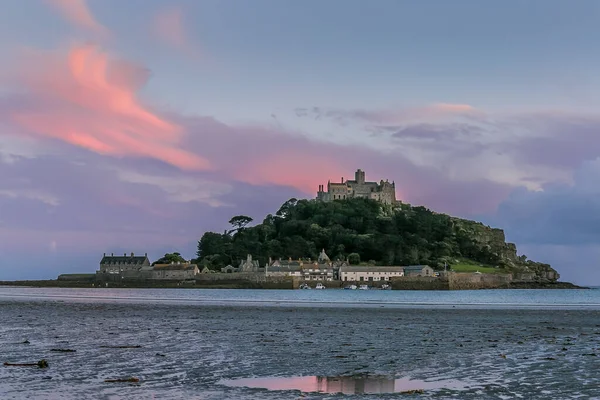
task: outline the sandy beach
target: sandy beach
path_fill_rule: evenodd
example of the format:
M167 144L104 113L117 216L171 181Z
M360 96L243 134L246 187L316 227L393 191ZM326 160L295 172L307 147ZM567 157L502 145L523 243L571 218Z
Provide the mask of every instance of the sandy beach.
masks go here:
M0 362L35 362L46 358L50 368L14 367L0 366L0 392L3 399L41 398L48 399L108 398L279 399L297 398L300 391L269 391L257 388L230 387L223 384L225 380L254 377L289 376L382 376L430 381L452 379L460 382L464 387L425 390L420 398L455 398L490 399L546 397L600 397L597 374L600 364L600 312L589 310L533 310L395 309L260 307L142 304L101 304L53 301L32 302L3 300L0 304ZM140 383L105 383L104 379L138 377ZM305 398L342 398L342 395L308 393ZM397 398L398 394L376 394L369 398ZM70 349L76 352L58 352L51 349Z

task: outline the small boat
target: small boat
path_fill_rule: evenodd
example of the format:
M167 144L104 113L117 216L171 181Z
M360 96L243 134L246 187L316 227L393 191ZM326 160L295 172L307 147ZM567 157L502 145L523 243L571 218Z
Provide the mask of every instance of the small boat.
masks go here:
M381 287L382 290L389 290L393 289L390 287L392 286L386 283L384 283Z
M367 285L360 285L358 289L361 290L369 290L369 286Z
M322 283L317 283L316 287L314 288L317 289L326 289L326 285L325 287Z
M305 283L304 283L300 285L299 288L300 289L313 289Z
M357 288L357 286L353 284L352 285L346 286L345 285L344 290L356 290Z

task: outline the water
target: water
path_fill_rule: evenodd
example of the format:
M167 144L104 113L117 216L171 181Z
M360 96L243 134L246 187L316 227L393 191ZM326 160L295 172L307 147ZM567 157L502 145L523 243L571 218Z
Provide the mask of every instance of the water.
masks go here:
M218 383L228 386L252 388L262 388L273 391L286 391L297 390L305 393L354 394L371 394L394 393L419 394L427 390L451 389L456 390L462 390L468 388L468 384L454 380L426 381L403 378L392 378L384 376L370 376L340 376L332 377L314 376L246 378L230 380L224 380Z
M252 305L326 306L363 307L373 306L384 307L426 307L497 308L600 309L600 289L578 290L569 289L535 290L518 290L427 291L341 290L332 289L322 290L259 290L219 289L122 289L100 288L36 288L0 286L0 298L45 300L58 299L66 301L93 302L167 303L171 304Z
M72 289L0 287L0 399L40 398L45 399L241 399L346 399L339 391L359 393L356 398L394 399L405 395L386 392L422 389L419 399L600 398L600 290L508 290L460 292L347 291L327 289L323 291L138 289ZM46 358L49 368L1 366L5 363L34 363ZM108 379L127 379L133 377L140 382L104 382ZM52 349L75 350L71 352L57 352Z

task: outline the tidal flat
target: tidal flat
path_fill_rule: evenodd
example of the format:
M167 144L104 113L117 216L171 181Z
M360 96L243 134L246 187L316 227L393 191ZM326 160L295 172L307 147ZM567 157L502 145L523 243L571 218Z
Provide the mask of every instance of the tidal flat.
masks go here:
M146 399L150 398L171 399L339 399L348 397L342 394L305 392L285 384L280 390L269 390L260 386L275 388L273 377L298 377L299 384L313 378L321 381L362 380L423 382L423 392L415 395L425 399L592 398L600 398L600 310L573 310L378 308L265 307L255 306L91 303L60 301L21 301L3 300L0 305L0 399ZM35 363L42 359L47 360L49 368L1 366L2 362ZM415 396L401 393L364 394L367 398L392 399ZM236 386L235 382L253 382L247 378L261 378L257 387ZM140 382L104 382L136 377Z

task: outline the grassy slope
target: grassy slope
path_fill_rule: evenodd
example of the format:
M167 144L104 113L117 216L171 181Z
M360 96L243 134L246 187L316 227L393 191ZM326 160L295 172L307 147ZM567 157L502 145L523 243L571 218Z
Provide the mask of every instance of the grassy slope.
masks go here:
M502 268L495 268L479 263L466 259L462 259L459 263L451 265L451 269L456 272L474 272L478 271L482 273L499 274L504 274L508 272Z

